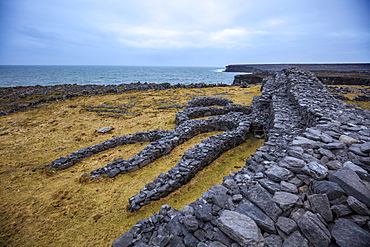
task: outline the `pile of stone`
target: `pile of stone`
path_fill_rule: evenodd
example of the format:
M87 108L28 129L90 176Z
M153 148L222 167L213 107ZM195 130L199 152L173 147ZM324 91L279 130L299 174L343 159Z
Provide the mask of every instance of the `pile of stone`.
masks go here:
M280 71L272 77L263 81L262 96L255 97L252 107L252 113L245 117L245 125L263 127L266 135L266 143L246 162L246 166L224 178L222 185L217 185L202 194L201 198L178 211L164 204L158 213L139 221L131 230L125 233L114 242L113 246L283 246L369 246L370 238L370 111L346 105L331 95L326 88L312 73L294 69ZM162 186L169 183L172 178L170 172L159 181ZM156 188L156 183L145 186Z

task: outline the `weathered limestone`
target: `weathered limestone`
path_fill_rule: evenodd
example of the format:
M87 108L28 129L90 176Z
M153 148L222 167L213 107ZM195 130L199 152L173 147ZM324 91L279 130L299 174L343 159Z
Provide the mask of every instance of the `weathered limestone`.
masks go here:
M332 231L332 235L336 242L340 247L351 246L361 247L365 246L369 246L370 241L370 237L369 232L363 229L355 223L350 220L343 218L339 218L335 223Z
M153 182L146 185L139 193L130 199L130 210L135 211L152 200L161 198L191 179L197 171L216 158L221 153L243 142L248 132L263 129L266 142L246 163L242 169L225 177L222 185L213 186L198 199L178 211L167 205L162 206L159 213L139 221L131 230L125 233L114 242L112 246L290 246L366 246L370 241L370 173L370 111L346 105L329 93L326 88L312 73L290 68L276 74L272 77L265 79L262 84L262 95L254 99L251 109L233 105L227 100L213 98L207 103L205 99L198 99L188 104L187 108L178 115L179 125L174 131L134 133L135 138L151 142L140 154L131 159L114 161L114 165L108 165L95 174L117 175L133 163L139 169L154 157L170 152L172 146L188 138L187 132L196 133L218 129L226 132L203 141L185 152L180 162L166 173L160 174ZM78 153L85 153L84 149L52 163L65 167L79 159ZM109 141L110 145L119 145L134 141L133 137L125 136ZM204 121L190 120L194 117L218 114L223 111L224 116L214 117ZM101 144L91 150L103 150L105 145ZM237 112L229 112L228 108L233 108ZM222 107L209 107L217 104ZM160 146L161 151L154 151Z
M245 120L253 128L263 128L266 140L265 144L246 162L246 166L224 178L223 186L214 186L199 199L178 211L171 209L161 210L159 215L151 216L156 217L157 225L149 224L148 220L141 221L129 231L134 236L130 246L149 245L154 242L141 237L148 232L159 235L163 226L170 230L167 237L162 237L164 244L169 238L168 246L263 246L274 246L367 246L370 236L369 227L370 149L370 115L369 111L346 105L331 95L312 73L292 69L283 71L263 81L262 96L255 97L252 106L252 111ZM172 213L169 218L167 211Z
M235 211L225 210L221 214L217 221L218 227L226 234L242 246L249 246L264 247L264 239L259 229L256 224L252 219L245 215L239 213Z

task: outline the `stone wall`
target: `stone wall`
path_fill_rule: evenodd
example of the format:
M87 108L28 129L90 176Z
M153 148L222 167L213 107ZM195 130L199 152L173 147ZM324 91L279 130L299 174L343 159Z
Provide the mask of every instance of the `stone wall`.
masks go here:
M369 246L370 240L369 228L370 204L370 111L343 104L329 93L326 88L312 73L293 68L276 73L273 77L263 80L262 96L255 97L252 107L252 112L238 120L241 127L235 127L214 139L222 139L237 133L249 131L249 128L264 129L266 140L265 145L258 150L242 169L225 177L222 184L213 186L198 199L181 210L176 210L164 204L158 213L140 221L132 228L117 239L112 246L288 246ZM176 174L169 171L152 184L146 185L146 194L159 185L166 186L171 184ZM211 141L199 144L189 153L200 152L213 152L208 146ZM192 163L197 163L197 159L174 167L173 169L193 169Z

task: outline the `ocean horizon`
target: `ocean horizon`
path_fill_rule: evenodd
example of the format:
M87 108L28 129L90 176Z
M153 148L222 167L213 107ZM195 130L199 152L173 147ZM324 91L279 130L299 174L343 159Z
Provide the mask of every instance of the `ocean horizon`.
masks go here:
M104 85L115 85L141 82L142 83L169 83L173 85L178 83L185 84L199 83L212 84L216 84L220 83L227 84L232 84L235 75L241 73L229 72L223 72L225 68L219 67L197 67L153 66L122 66L100 65L0 65L0 87L33 86L39 85L44 86L48 86L66 84L72 84L83 85L87 84Z

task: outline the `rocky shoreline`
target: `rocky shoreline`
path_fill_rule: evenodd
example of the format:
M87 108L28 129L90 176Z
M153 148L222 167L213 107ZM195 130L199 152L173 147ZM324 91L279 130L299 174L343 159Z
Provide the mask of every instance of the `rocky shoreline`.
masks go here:
M250 114L245 115L245 122L253 130L263 130L266 140L265 145L258 150L242 169L225 177L222 184L211 188L199 199L180 210L176 210L167 205L163 205L159 213L139 221L131 230L125 233L114 242L112 246L304 246L369 246L370 240L370 111L345 104L332 95L313 73L295 69L286 69L262 81L262 96L255 97ZM142 190L144 197L150 190ZM162 179L165 184L168 178L164 176ZM249 133L245 131L242 135Z

